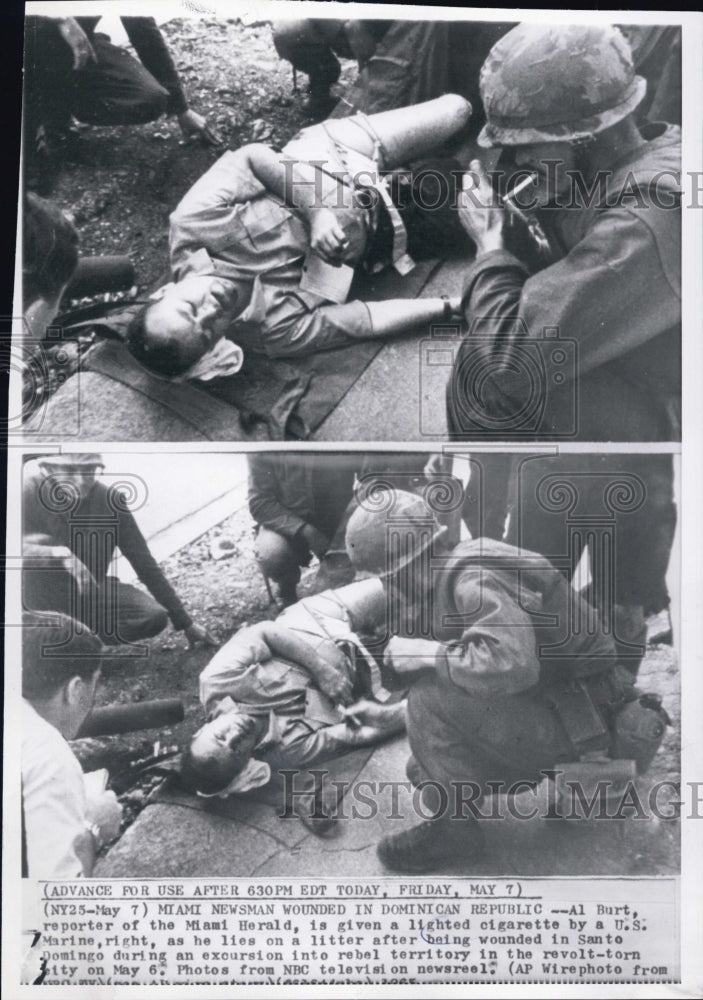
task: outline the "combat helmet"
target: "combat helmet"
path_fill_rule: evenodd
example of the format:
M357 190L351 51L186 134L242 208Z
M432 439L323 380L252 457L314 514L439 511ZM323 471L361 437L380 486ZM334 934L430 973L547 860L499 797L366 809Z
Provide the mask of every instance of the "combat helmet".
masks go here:
M355 568L382 577L396 573L416 559L447 532L447 528L439 524L422 497L402 490L391 489L375 492L372 499L366 498L350 517L346 531L346 547L349 557Z
M502 37L492 48L481 70L480 89L487 119L477 141L483 147L520 145L553 141L578 143L613 125L631 113L644 98L647 81L635 74L630 47L622 33L613 26L599 26L521 24Z

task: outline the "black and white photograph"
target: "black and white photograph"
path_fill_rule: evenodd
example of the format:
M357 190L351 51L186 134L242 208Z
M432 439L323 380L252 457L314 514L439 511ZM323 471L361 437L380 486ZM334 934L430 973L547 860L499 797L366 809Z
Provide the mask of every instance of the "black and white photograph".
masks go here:
M27 874L36 878L215 876L383 875L388 872L443 874L659 874L677 872L679 743L678 602L669 587L677 519L672 455L446 456L417 452L319 453L285 451L192 456L65 453L29 458L24 467L23 514L23 787ZM115 788L81 800L76 758L90 775L107 772ZM90 828L94 807L101 823L98 854L86 862L75 840Z
M53 440L198 441L295 440L308 441L541 440L677 442L681 437L681 206L688 194L681 172L681 26L450 21L291 19L272 22L238 19L79 18L33 15L29 4L25 46L24 273L24 434Z
M703 996L701 652L701 330L703 16L681 12L492 10L364 3L72 0L25 3L15 296L8 346L3 882L3 984L8 997L203 996L516 996L541 985L569 996Z

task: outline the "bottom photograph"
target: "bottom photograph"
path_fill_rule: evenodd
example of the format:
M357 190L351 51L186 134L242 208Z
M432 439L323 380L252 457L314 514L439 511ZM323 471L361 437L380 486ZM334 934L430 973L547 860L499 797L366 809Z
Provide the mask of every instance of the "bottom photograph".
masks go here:
M32 880L95 878L377 878L387 875L530 877L671 877L679 874L680 739L678 457L669 454L489 453L468 450L448 452L171 452L27 454L23 469L21 778L22 875Z

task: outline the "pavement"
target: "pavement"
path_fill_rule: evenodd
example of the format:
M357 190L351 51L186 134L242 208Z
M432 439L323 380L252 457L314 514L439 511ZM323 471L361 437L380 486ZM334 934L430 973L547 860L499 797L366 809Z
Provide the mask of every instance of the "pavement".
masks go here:
M447 431L445 401L446 387L460 337L459 324L437 324L434 329L389 340L364 371L353 386L311 437L316 441L385 441L406 442L445 441ZM462 287L470 262L465 259L447 259L432 276L421 292L423 298L456 294Z

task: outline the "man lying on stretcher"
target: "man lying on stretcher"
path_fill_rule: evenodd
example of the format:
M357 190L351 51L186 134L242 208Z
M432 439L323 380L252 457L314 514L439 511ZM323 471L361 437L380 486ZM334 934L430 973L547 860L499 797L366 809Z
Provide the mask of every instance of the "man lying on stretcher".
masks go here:
M217 365L217 374L233 374L242 364L242 348L274 357L299 356L353 343L357 339L388 337L420 324L450 318L460 307L459 297L374 302L346 301L355 269L377 270L391 262L402 275L413 268L407 245L407 231L382 175L435 152L466 126L472 109L465 99L450 94L419 105L376 114L329 121L303 130L279 152L258 143L225 153L189 190L170 218L170 257L174 281L161 287L130 328L131 352L153 371L170 376L202 377L203 365ZM430 169L434 191L405 191L408 211L424 201L431 232L447 237L456 214L451 208L460 176L458 170L444 174Z
M266 621L241 629L222 647L200 675L200 699L209 719L194 735L181 764L181 783L201 795L225 797L268 784L277 768L306 767L358 747L373 744L405 729L405 700L388 703L389 693L382 686L377 666L357 634L370 632L383 620L386 600L379 580L366 580L306 598L288 607L274 622Z

